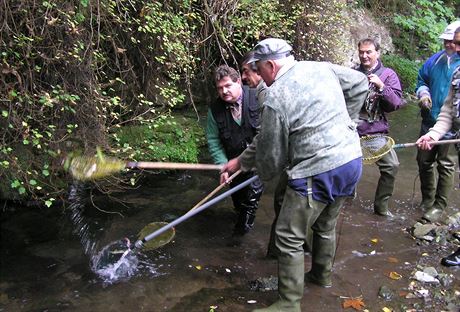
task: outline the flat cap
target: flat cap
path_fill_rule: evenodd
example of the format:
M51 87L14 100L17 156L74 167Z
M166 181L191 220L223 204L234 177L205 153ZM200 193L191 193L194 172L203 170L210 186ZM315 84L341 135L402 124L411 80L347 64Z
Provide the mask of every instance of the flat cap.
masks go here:
M439 37L440 39L449 40L453 40L455 30L459 27L460 27L460 21L455 21L447 26L444 31Z
M257 61L274 60L283 58L287 57L291 55L292 47L285 40L276 38L269 38L261 41L254 47L253 52L254 50L254 56L247 62L250 63Z

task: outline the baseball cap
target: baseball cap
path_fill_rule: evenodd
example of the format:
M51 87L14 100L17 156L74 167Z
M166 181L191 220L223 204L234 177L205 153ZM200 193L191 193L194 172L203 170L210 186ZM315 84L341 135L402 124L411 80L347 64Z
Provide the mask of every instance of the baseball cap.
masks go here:
M250 63L257 61L272 60L280 59L287 57L291 55L292 47L285 40L276 38L269 38L261 41L253 48L254 54L252 58L247 62Z
M460 27L460 21L455 21L447 26L444 31L439 37L440 39L449 40L453 40L455 30L459 27Z

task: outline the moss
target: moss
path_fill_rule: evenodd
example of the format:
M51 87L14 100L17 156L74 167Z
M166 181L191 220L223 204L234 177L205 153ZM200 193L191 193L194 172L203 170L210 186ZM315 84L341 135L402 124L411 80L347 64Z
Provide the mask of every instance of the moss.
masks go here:
M123 147L123 151L129 153L129 157L139 160L150 160L184 162L188 162L193 163L198 162L200 147L205 143L204 136L204 131L197 121L187 117L180 116L176 117L171 117L153 126L149 125L127 126L120 129L116 134L119 145Z

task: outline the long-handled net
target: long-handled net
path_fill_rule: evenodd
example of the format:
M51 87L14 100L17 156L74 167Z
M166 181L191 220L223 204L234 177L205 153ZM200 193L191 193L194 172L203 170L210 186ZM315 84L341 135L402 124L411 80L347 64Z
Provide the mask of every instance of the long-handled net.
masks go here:
M361 147L363 156L363 164L371 164L377 161L382 157L388 153L392 149L396 149L409 147L413 147L417 145L416 143L407 143L395 144L395 141L391 137L383 135L372 135L368 136L364 136L360 138ZM460 139L453 139L451 140L447 140L435 141L429 143L432 145L460 144Z
M205 203L205 201L214 195L226 185L224 184L220 185L182 216L170 223L164 222L153 222L149 224L140 231L138 235L138 239L133 246L127 238L112 243L105 247L92 262L92 267L94 271L102 277L111 282L128 278L136 273L138 262L138 254L141 249L148 250L155 249L168 243L175 237L175 231L174 227L195 215L250 184L259 177L253 175L253 177L227 191ZM238 171L228 178L228 183L242 172Z
M150 162L146 161L140 162L128 162L112 157L101 156L99 153L97 156L68 156L64 161L64 166L76 180L84 181L100 179L118 173L127 168L175 170L179 169L184 170L219 170L223 167L221 165L207 164L184 163L166 162Z

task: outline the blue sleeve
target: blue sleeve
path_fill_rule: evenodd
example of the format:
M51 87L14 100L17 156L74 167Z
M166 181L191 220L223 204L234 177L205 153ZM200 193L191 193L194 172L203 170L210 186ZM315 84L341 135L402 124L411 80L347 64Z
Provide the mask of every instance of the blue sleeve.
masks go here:
M415 91L418 96L419 91L426 90L429 92L430 78L430 73L433 66L440 55L444 53L444 51L441 51L431 56L422 66L419 70L417 80L417 85Z

